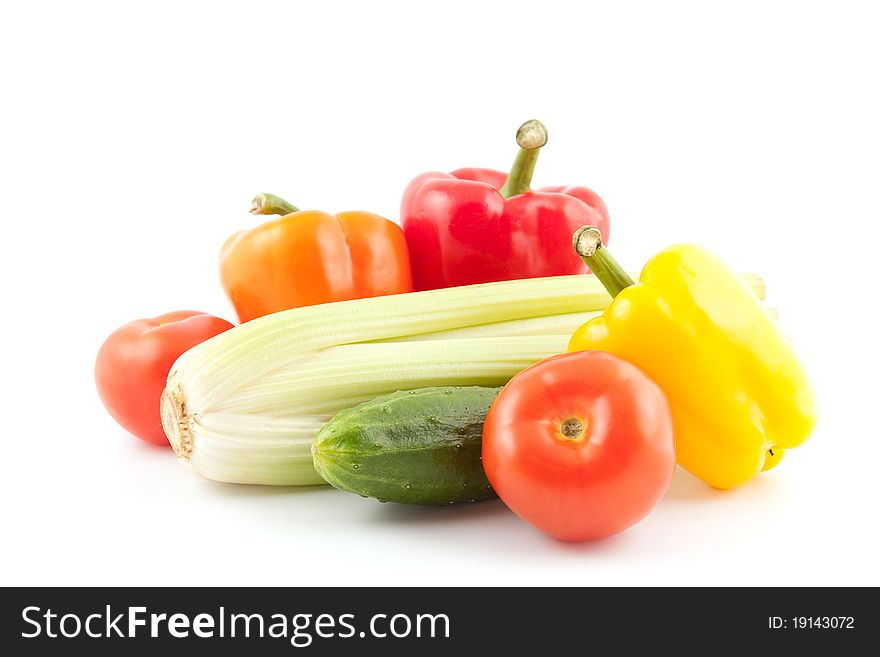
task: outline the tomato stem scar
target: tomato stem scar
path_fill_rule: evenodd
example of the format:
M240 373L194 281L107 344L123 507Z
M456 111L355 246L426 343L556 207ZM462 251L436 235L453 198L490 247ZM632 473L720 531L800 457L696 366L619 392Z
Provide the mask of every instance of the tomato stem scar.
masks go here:
M566 439L575 440L579 439L583 436L584 430L584 425L578 418L569 418L562 423L561 428L561 433Z

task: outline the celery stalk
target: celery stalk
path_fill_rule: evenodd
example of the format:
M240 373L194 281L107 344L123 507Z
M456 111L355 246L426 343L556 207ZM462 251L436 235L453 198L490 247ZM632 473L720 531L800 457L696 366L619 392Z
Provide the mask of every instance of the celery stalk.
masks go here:
M336 412L389 392L438 385L502 385L519 371L541 359L565 350L572 330L608 305L610 298L595 277L581 275L510 281L326 304L285 311L253 320L210 339L183 354L173 366L162 399L163 425L178 458L206 478L227 482L278 485L307 485L321 482L311 462L311 441L326 421ZM763 296L763 282L754 278L746 281Z

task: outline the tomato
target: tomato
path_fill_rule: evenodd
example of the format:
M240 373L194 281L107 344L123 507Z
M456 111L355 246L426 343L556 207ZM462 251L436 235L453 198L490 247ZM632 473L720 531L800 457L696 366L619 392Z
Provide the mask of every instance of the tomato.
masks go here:
M579 351L548 358L519 373L504 388L493 404L484 424L482 454L484 470L497 494L517 515L556 538L569 541L593 540L618 533L638 522L651 511L664 494L672 480L675 464L672 423L667 400L659 387L635 365L602 351Z
M153 318L136 320L121 327L111 334L101 347L96 360L95 375L99 396L112 417L124 428L139 438L152 443L164 445L169 444L162 427L160 415L160 399L171 367L178 356L192 347L233 327L227 320L195 311L176 311Z

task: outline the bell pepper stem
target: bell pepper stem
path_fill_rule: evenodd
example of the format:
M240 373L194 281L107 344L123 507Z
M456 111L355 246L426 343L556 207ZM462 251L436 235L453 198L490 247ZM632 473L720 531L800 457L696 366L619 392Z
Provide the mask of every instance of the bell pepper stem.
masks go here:
M604 247L600 230L593 226L583 226L574 233L572 240L575 251L590 268L604 286L612 298L627 287L634 285L634 282L609 251Z
M300 210L282 198L273 194L265 193L259 193L254 197L250 211L254 215L286 215Z
M541 148L546 144L548 136L545 126L539 120L531 120L522 124L517 131L516 139L520 149L513 164L510 172L503 186L499 191L504 198L509 198L529 191L534 170Z

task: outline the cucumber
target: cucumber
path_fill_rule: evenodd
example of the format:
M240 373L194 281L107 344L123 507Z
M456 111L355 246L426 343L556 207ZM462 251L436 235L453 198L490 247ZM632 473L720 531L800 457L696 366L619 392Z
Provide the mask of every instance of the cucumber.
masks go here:
M495 496L481 465L482 428L487 412L502 388L472 387L433 387L392 393L338 413L321 430L313 443L312 452L315 467L326 481L337 488L384 501L412 504L441 505L482 500Z

